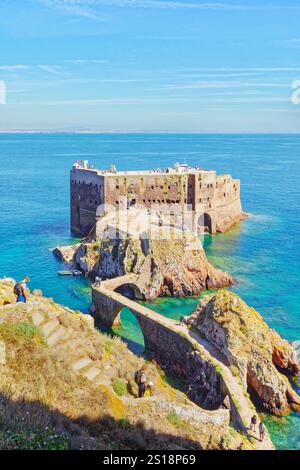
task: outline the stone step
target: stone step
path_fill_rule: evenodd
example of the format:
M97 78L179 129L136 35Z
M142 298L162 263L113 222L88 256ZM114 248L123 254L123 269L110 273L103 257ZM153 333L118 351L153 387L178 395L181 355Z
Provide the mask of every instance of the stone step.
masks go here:
M32 320L34 325L37 326L41 325L45 320L45 316L40 313L39 311L36 311L32 313Z
M93 362L90 358L86 357L79 360L72 365L72 367L74 370L78 370L82 369Z
M40 327L41 332L43 336L47 338L48 337L60 326L60 323L56 320L52 320L48 321Z
M82 372L82 375L85 376L88 380L92 381L101 373L100 369L97 368L93 366L93 367L84 372Z
M59 328L47 338L47 342L49 346L54 346L59 341L63 338L67 339L68 335L67 330L62 326L59 327Z
M6 364L6 345L4 341L0 340L0 366L5 366Z
M93 381L93 382L96 386L103 385L107 386L107 387L111 388L111 384L110 380L105 379L103 376L103 374L102 373L100 377L96 376Z

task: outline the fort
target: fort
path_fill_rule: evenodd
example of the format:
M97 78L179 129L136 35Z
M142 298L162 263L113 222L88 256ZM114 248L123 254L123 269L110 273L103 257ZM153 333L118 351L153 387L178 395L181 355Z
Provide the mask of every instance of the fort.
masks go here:
M95 225L99 212L100 205L103 215L111 209L115 210L127 208L140 207L150 210L154 207L165 207L177 214L188 210L193 216L193 220L197 229L211 233L224 232L241 219L243 214L240 198L240 180L234 179L228 174L217 175L216 171L202 169L198 167L191 168L186 164L176 164L171 168L142 171L117 171L114 165L108 170L95 169L86 161L78 161L71 168L70 181L71 230L74 235L81 237L87 236Z

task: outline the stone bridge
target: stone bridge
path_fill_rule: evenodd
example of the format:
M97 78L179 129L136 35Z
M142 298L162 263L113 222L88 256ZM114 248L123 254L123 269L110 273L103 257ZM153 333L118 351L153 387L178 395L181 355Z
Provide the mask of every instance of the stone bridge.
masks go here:
M92 297L93 301L91 310L96 320L98 320L105 325L111 327L114 325L119 323L119 315L123 307L126 306L131 309L134 307L143 309L143 307L135 302L129 299L120 293L116 292L121 288L122 293L127 287L127 294L131 289L132 295L135 299L143 300L143 295L141 294L142 288L142 282L140 276L133 274L129 274L127 275L118 277L102 281L100 286L98 287L94 284L92 291ZM144 307L145 311L150 309Z
M167 318L127 297L115 291L125 286L131 286L139 298L141 286L139 276L134 274L131 274L104 281L98 287L94 285L92 291L93 302L91 310L95 318L108 326L112 326L123 307L129 308L138 320L143 334L146 350L151 351L158 363L169 373L174 373L182 379L186 387L189 398L204 409L216 410L225 405L230 409L231 416L237 428L246 433L251 418L256 412L254 407L247 394L246 389L232 373L226 360L216 348L186 326L181 326L178 321ZM258 448L274 448L267 434L263 443L257 443Z

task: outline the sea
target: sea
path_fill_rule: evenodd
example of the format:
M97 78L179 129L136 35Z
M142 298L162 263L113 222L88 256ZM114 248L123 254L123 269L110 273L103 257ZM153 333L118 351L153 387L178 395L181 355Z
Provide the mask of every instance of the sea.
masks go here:
M299 210L300 188L300 135L259 134L102 134L57 133L53 134L0 134L0 277L8 276L17 279L30 276L30 289L40 288L44 295L72 308L87 312L91 298L90 282L84 278L62 277L57 272L64 268L50 251L54 246L76 242L70 233L69 212L69 171L75 160L86 159L96 167L107 168L114 163L119 170L142 170L172 166L177 162L186 162L190 165L213 169L220 173L228 173L241 180L241 194L243 209L252 216L225 234L203 237L204 248L209 259L215 266L231 273L236 281L231 289L261 313L267 323L289 341L300 341L300 223ZM262 416L278 449L300 449L300 412L281 418ZM122 326L109 333L120 335L137 355L143 352L143 337L138 324L131 312L125 309L121 313ZM163 315L176 319L193 311L200 299L195 297L180 299L161 298L149 306ZM293 386L300 392L299 380Z

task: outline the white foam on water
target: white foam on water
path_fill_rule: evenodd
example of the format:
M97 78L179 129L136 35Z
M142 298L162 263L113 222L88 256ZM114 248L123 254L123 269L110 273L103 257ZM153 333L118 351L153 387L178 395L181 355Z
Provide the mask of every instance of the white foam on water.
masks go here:
M297 358L299 363L300 363L300 340L296 340L298 341L294 341L293 340L292 345L296 353Z

